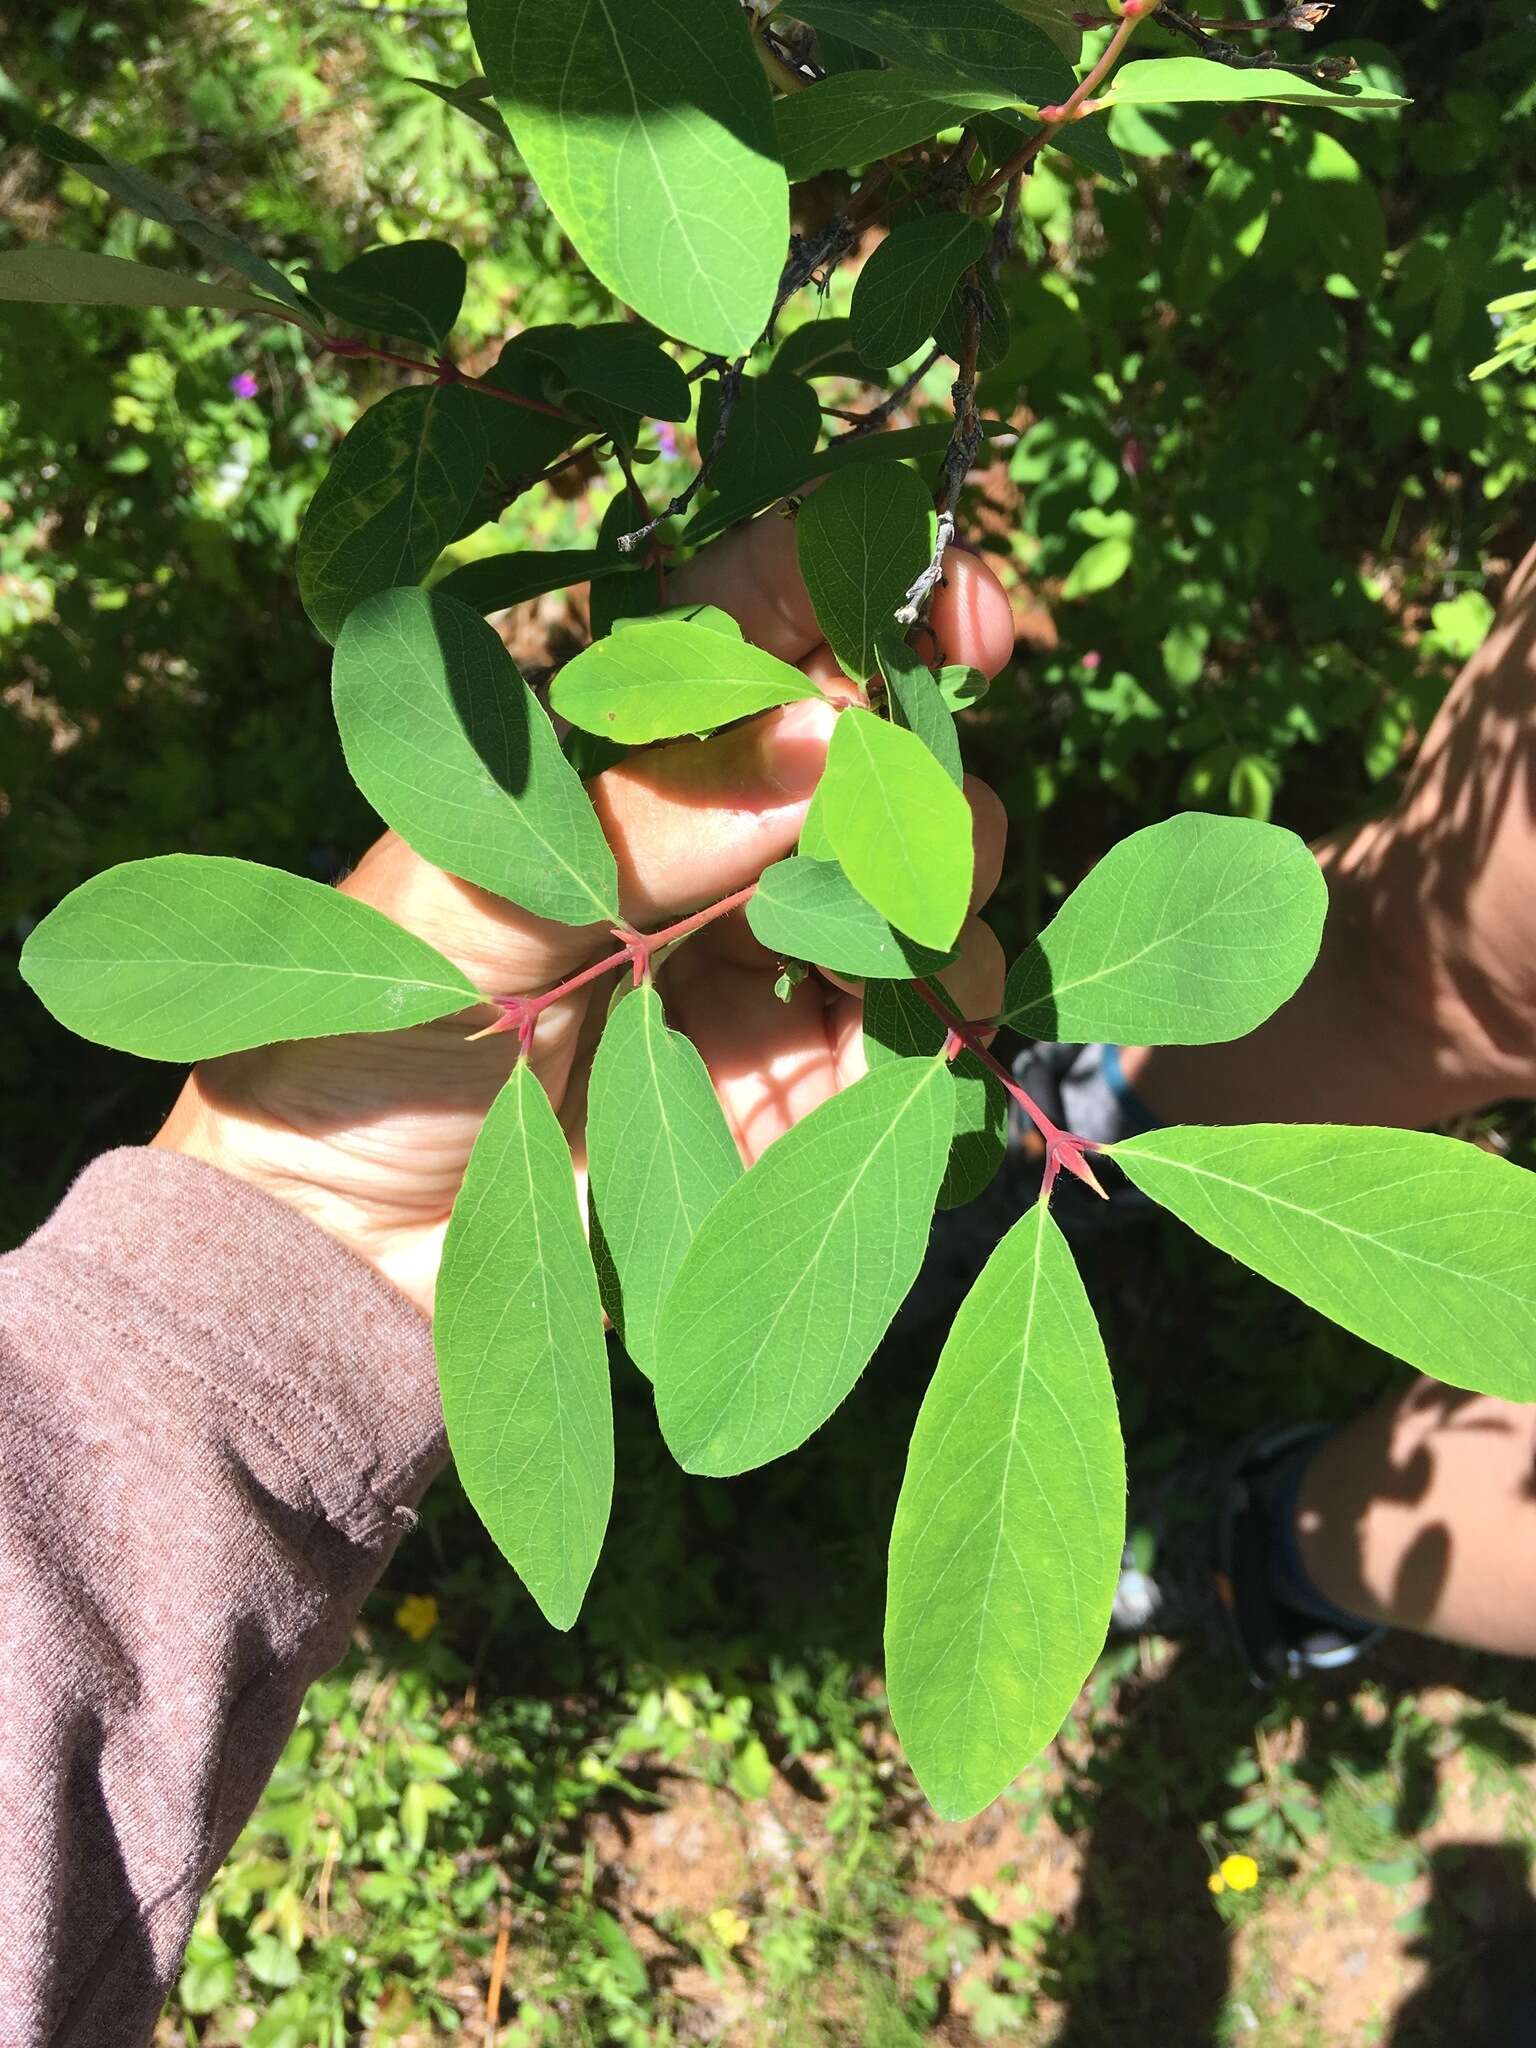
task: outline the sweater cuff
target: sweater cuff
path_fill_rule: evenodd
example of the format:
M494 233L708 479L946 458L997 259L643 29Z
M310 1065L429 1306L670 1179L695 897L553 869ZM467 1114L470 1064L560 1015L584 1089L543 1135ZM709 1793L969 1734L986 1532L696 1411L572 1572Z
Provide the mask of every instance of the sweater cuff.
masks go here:
M267 1194L208 1164L168 1150L124 1147L94 1160L26 1249L35 1276L98 1322L104 1311L131 1355L150 1350L165 1363L164 1397L232 1446L260 1482L301 1512L316 1512L355 1541L370 1547L395 1540L446 1454L429 1322L396 1288L319 1226Z

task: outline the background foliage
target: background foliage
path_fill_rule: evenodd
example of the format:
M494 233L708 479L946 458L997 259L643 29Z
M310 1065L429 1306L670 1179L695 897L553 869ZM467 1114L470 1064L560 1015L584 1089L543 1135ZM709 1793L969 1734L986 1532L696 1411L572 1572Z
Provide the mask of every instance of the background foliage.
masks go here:
M1022 2039L1097 2044L1150 2012L1178 2040L1348 2040L1337 2002L1348 1951L1297 1964L1300 1934L1353 1918L1369 1961L1358 2023L1399 2041L1436 2040L1437 2005L1488 1973L1525 1885L1522 1826L1533 1690L1525 1673L1401 1650L1393 1687L1253 1704L1227 1672L1148 1655L1107 1660L1065 1742L1009 1799L994 1837L921 1825L873 1681L882 1562L900 1456L933 1346L909 1318L875 1404L865 1389L795 1464L724 1488L686 1479L657 1454L638 1381L621 1401L618 1527L650 1532L644 1555L608 1555L575 1638L553 1644L447 1485L377 1598L350 1664L316 1689L277 1781L209 1901L166 2038L275 2044L431 2036L481 2014L504 1932L506 2041ZM1536 437L1528 358L1473 380L1500 338L1486 306L1518 292L1533 249L1536 31L1514 4L1351 0L1325 31L1416 97L1406 120L1315 123L1121 111L1136 189L1079 183L1049 154L1029 182L1019 260L1003 278L1013 340L982 390L1022 431L979 477L969 524L1016 592L1020 656L972 719L971 741L1017 821L1000 910L1012 945L1122 832L1189 802L1320 830L1387 800L1409 743L1490 619ZM371 821L343 771L326 703L327 656L297 607L290 556L299 516L372 371L307 357L291 329L252 335L215 315L0 308L0 925L14 940L76 882L117 860L174 849L247 855L328 878L365 845ZM0 80L0 122L19 145L33 107L249 225L267 254L334 266L368 243L441 233L472 258L464 334L487 345L520 324L612 316L500 144L410 79L458 80L471 68L457 10L177 3L31 11ZM1137 1383L1120 1389L1142 1467L1273 1413L1301 1382L1315 1412L1346 1413L1385 1368L1180 1235L1100 1246L1089 1279ZM152 1129L168 1078L70 1039L18 991L12 942L0 962L9 1177L0 1229L19 1237L92 1152ZM134 254L162 235L21 145L0 156L0 235ZM590 545L601 512L577 471L568 497L523 500L508 541ZM527 652L571 643L582 621L561 598L518 616ZM1208 1869L1246 1845L1264 1874L1254 1893L1207 1892ZM1404 2011L1412 1943L1440 1968ZM943 374L913 404L941 409Z

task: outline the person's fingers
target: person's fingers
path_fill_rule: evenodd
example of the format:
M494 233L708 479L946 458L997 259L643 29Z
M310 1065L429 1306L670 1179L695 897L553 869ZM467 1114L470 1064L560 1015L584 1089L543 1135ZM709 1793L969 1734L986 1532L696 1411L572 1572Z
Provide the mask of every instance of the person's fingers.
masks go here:
M1002 1006L1007 961L997 937L981 919L972 916L962 931L957 958L936 977L955 1015L968 1021L994 1017ZM829 1008L829 1026L838 1088L846 1087L869 1071L863 1040L863 1001L853 992L837 995Z
M972 809L975 861L970 907L973 912L990 900L1001 876L1006 847L1007 813L1002 801L986 782L968 773L964 779L964 793Z
M619 863L621 899L626 916L641 928L706 904L747 885L769 864L792 851L823 764L836 714L829 703L808 700L783 707L704 743L688 742L644 751L609 769L590 784L588 790Z
M794 519L770 513L722 538L687 564L670 580L669 595L675 603L713 603L734 616L749 640L788 661L801 662L819 646L823 637L798 567ZM933 598L929 615L939 661L974 666L990 676L997 674L1010 658L1013 644L1012 614L1006 593L985 562L961 549L950 549L945 558L944 577Z

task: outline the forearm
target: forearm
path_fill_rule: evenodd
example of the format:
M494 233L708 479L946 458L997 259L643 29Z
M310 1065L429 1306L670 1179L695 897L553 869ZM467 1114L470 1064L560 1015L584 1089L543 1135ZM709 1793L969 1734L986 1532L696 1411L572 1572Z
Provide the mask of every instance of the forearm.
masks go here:
M176 1968L202 1890L253 1806L311 1681L343 1652L352 1621L443 1456L427 1322L390 1284L298 1215L214 1169L171 1153L141 1151L98 1160L46 1227L0 1267L0 1926L0 2040L115 2048L145 2041Z

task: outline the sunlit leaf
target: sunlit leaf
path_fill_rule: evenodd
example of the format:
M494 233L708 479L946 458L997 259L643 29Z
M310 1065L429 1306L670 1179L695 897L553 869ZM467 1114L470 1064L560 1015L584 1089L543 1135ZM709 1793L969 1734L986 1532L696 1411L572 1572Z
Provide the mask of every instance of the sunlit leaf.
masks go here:
M667 1027L660 995L648 984L625 995L610 1014L590 1072L586 1132L590 1189L608 1265L607 1308L631 1358L649 1377L654 1371L657 1323L666 1294L703 1217L740 1177L743 1168L704 1062L687 1038Z
M893 62L930 76L960 79L1031 104L1048 104L1068 98L1076 80L1051 38L1034 23L1011 11L1005 0L797 0L792 12L818 29L826 29Z
M901 629L893 624L877 631L874 645L879 668L887 686L892 719L922 740L958 787L963 784L964 774L955 720L932 673L914 649L910 648Z
M818 1107L773 1144L703 1220L664 1304L656 1347L656 1398L661 1428L674 1455L687 1471L722 1476L753 1468L793 1450L841 1405L918 1274L953 1126L952 1082L941 1060L893 1061Z
M943 1210L961 1206L981 1193L993 1179L1007 1149L1008 1099L1000 1083L970 1051L961 1051L950 1063L955 1095L955 1131L937 1206ZM947 1042L948 1028L908 982L869 982L863 998L863 1046L871 1069L894 1057L935 1056Z
M282 305L258 298L254 294L155 266L97 253L47 246L32 246L0 252L0 301L43 304L183 307L212 307L303 325Z
M370 907L319 883L245 861L222 857L173 854L128 862L97 876L70 893L32 932L21 952L20 974L59 1021L81 1036L126 1052L182 1063L282 1040L397 1029L469 1008L481 999L465 975L435 950Z
M552 919L571 924L616 920L620 914L616 865L586 793L560 749L546 713L527 687L497 634L474 611L437 591L400 589L379 593L353 610L340 636L333 666L333 701L348 767L361 790L384 818L424 859Z
M601 1303L583 1230L568 1142L540 1082L521 1060L493 1105L475 1144L447 1232L437 1290L434 1335L446 1427L461 1483L485 1526L553 1627L568 1630L576 1619L603 1541L611 1505L613 1458L611 1399Z
M946 1820L969 1818L996 1798L1057 1732L1103 1644L1117 1579L1125 1526L1125 1470L1114 1393L1093 1312L1064 1239L1041 1202L1016 1224L992 1255L954 1323L917 1420L891 1536L885 1639L887 1685L893 1718L914 1772L933 1806Z
M1299 75L1268 69L1235 69L1198 57L1168 57L1130 62L1115 73L1102 96L1112 105L1163 105L1190 102L1261 102L1278 105L1369 110L1409 105L1410 101L1399 95L1349 81L1320 83Z
M1315 860L1295 834L1250 820L1185 813L1128 836L1106 854L1010 971L1003 1019L1025 1035L1058 1042L1093 1040L1139 1044L1203 1044L1238 1038L1253 1030L1296 991L1317 957L1328 896Z
M1536 1175L1471 1144L1420 1132L1328 1126L1262 1125L1230 1128L1176 1127L1115 1145L1113 1157L1133 1182L1207 1239L1359 1336L1445 1382L1517 1401L1536 1399Z
M707 625L674 618L637 620L586 649L560 670L549 692L553 710L580 728L630 745L706 731L787 702L819 697L820 692L799 670L739 638L730 637Z
M968 907L974 865L971 812L964 795L919 738L856 707L838 715L820 788L821 819L836 856L857 890L898 930L940 951L954 944Z
M853 886L836 861L801 855L773 864L763 874L745 912L749 926L765 948L789 958L804 960L847 976L905 979L937 971L949 958L948 952L925 948L896 931Z
M798 562L818 621L835 655L848 674L862 681L875 670L875 634L888 623L911 585L929 563L934 542L935 518L930 492L912 471L897 463L875 463L840 472L805 501L796 520Z

